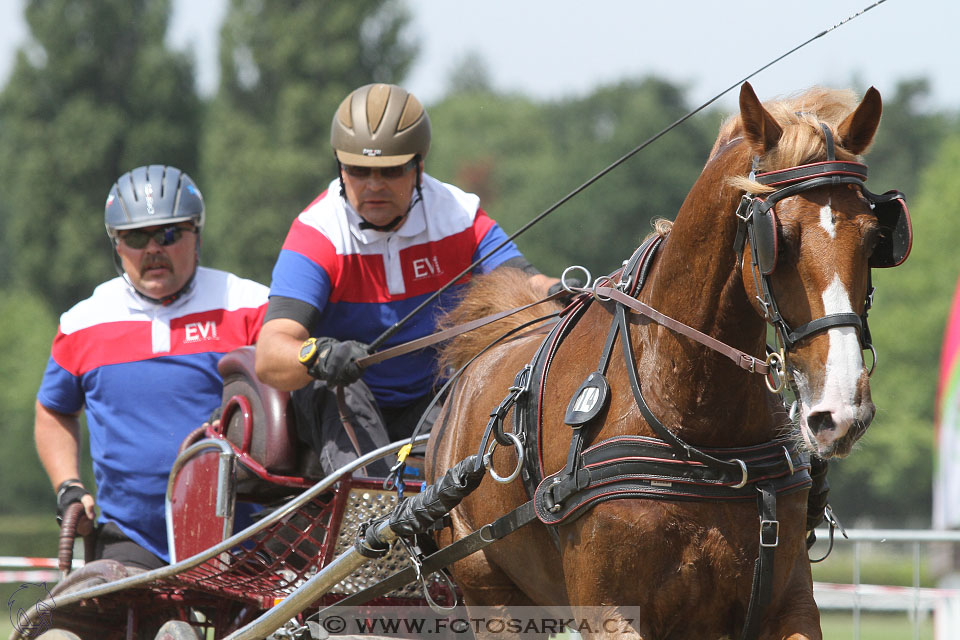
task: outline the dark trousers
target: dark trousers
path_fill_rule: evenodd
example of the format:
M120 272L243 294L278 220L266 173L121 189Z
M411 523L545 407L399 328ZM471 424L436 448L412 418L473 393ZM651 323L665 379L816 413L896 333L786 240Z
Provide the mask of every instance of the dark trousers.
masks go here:
M354 438L343 424L335 391L324 382L318 380L291 394L298 434L301 440L310 446L320 459L325 474L330 474L364 454L391 443L410 437L431 401L431 393L403 407L379 407L366 384L358 381L344 388L345 415L353 431ZM374 477L387 477L392 460L377 460L366 466L367 475ZM430 429L428 424L422 432L426 433Z
M100 526L97 533L94 556L97 559L108 559L115 560L129 567L135 567L147 570L155 569L166 566L166 562L132 540L113 522L107 522Z

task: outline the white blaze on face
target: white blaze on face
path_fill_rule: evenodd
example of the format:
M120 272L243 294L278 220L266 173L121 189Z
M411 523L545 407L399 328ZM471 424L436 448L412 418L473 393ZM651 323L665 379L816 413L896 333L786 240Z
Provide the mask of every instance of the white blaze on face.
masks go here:
M833 240L836 236L836 229L833 214L830 205L825 205L820 210L820 225Z
M810 407L810 412L826 412L831 414L837 431L835 435L839 437L844 433L856 417L857 409L855 402L859 379L863 368L863 358L856 329L851 326L832 327L828 331L829 346L820 398ZM833 280L823 293L824 315L853 312L849 295L837 273Z

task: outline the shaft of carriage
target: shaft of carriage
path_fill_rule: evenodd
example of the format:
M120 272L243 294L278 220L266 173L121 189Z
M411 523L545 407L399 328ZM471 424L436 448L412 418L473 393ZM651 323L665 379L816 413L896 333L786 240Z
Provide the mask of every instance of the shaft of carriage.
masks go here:
M482 458L473 454L446 472L437 482L415 495L399 503L391 514L367 523L361 528L354 546L336 558L274 607L246 626L227 636L224 640L256 640L270 634L309 607L332 588L369 560L384 555L399 536L409 537L425 532L452 509L480 483L486 471Z

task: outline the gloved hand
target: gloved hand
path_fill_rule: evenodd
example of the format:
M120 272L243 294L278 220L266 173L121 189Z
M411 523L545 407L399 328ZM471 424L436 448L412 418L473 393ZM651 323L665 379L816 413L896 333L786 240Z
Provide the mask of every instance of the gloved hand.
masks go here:
M552 285L548 290L548 295L551 296L564 290L565 294L559 297L559 301L564 304L566 304L572 300L577 294L565 290L563 286L563 280ZM567 278L566 281L568 287L575 289L584 287L583 282L576 278Z
M335 385L347 385L361 378L362 370L357 363L358 359L369 355L367 345L356 341L339 341L333 338L325 337L317 339L316 343L318 352L317 358L313 365L309 367L308 371L311 376L328 382Z
M64 481L58 488L57 495L57 518L58 522L62 521L63 515L67 507L74 502L81 502L84 496L91 495L77 478Z

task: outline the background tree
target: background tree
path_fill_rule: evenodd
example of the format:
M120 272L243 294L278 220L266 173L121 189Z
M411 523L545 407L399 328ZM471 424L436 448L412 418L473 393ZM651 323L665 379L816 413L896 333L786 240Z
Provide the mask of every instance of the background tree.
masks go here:
M664 80L649 78L599 88L587 96L540 104L520 95L500 95L487 89L470 87L450 93L443 101L429 108L435 136L426 169L437 177L480 195L482 206L511 233L617 159L688 111L682 89ZM652 228L650 222L655 217L673 217L701 169L718 130L719 115L708 113L675 130L666 138L629 160L557 210L518 240L521 249L542 271L557 275L570 264L586 265L595 276L615 270Z
M337 176L329 141L330 123L338 104L353 89L372 82L400 82L410 66L417 48L402 36L409 15L397 0L359 0L347 3L330 0L298 0L271 4L254 0L231 0L221 35L221 85L210 112L202 147L202 184L209 202L217 203L209 222L210 251L219 266L269 284L272 267L292 219Z
M28 511L40 511L51 514L55 501L49 482L36 456L32 429L36 391L47 361L51 340L57 326L57 316L49 311L46 303L40 296L24 291L0 290L0 324L4 329L0 333L0 364L2 368L0 387L0 436L5 444L0 449L0 482L5 489L0 494L0 514L22 513Z
M12 285L38 293L53 309L62 310L89 294L94 285L114 273L102 224L103 204L111 183L123 172L143 163L170 163L190 172L195 171L197 123L199 115L192 65L184 55L165 50L164 38L170 11L169 0L29 0L24 11L32 40L19 51L11 77L0 98L0 187L10 216L3 226Z

